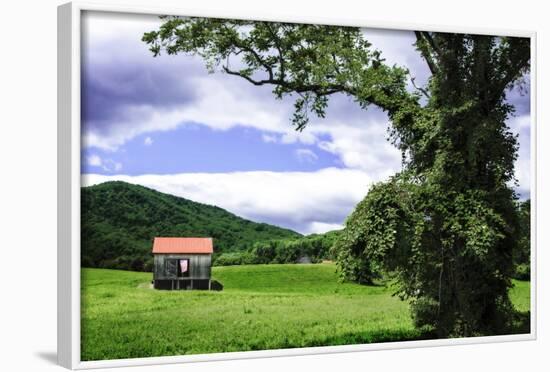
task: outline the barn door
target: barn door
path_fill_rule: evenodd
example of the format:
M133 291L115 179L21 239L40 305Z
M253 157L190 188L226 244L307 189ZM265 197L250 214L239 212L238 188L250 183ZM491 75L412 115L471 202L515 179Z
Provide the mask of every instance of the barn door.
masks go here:
M171 278L176 278L178 274L178 260L171 259L167 259L165 262L165 271L167 276Z

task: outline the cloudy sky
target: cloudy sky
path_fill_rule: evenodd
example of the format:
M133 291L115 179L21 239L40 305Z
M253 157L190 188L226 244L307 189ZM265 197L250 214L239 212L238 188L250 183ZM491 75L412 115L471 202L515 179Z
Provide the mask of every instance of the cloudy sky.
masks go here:
M346 217L364 196L372 183L386 179L400 169L400 154L387 140L388 117L374 106L365 112L343 95L331 98L325 120L313 118L302 133L295 132L290 123L293 99L275 100L269 87L255 87L240 78L219 73L208 74L201 58L179 55L153 58L146 45L140 40L143 33L158 28L160 21L154 16L88 12L83 15L82 61L82 185L86 186L110 180L124 180L204 203L216 205L248 219L280 225L304 233L323 232L341 227ZM413 46L413 32L364 29L365 35L390 63L406 66L416 78L417 85L426 82L430 73ZM520 157L516 165L519 191L524 198L529 196L529 159L530 125L529 96L515 90L508 93L508 100L517 107L517 115L509 120L509 126L520 138Z

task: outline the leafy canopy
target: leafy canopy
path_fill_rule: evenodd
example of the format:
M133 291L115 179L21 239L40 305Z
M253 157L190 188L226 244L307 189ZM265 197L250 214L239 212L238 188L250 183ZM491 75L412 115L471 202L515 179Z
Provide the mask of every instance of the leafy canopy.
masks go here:
M156 57L163 51L170 55L181 53L201 56L211 72L220 69L228 74L238 76L255 85L271 85L276 98L280 99L285 96L296 95L295 110L292 121L298 130L303 130L308 122L310 112L323 118L331 94L341 93L351 97L364 108L373 103L392 114L402 109L403 99L416 106L416 97L405 93L406 68L385 66L379 51L370 49L371 45L357 28L229 20L168 17L158 31L147 32L143 38Z

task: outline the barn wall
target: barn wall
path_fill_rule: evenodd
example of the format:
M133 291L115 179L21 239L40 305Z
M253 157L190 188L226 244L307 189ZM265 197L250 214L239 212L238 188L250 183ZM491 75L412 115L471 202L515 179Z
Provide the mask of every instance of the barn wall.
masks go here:
M211 255L207 254L154 254L154 280L171 279L178 279L177 275L169 275L166 271L166 259L189 259L189 279L210 279L211 273Z

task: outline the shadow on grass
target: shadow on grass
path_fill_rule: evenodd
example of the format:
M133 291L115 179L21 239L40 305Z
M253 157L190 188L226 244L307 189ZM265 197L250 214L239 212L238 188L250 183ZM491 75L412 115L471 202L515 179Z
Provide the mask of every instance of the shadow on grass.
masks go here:
M328 337L314 341L310 346L331 346L340 345L363 344L376 343L391 342L404 341L423 340L433 338L433 335L428 332L423 332L415 330L379 330L381 331L358 333L352 332Z
M291 348L306 347L336 346L343 345L365 344L402 341L423 340L433 338L432 335L415 330L383 330L368 332L352 332L310 340L295 343L290 340L286 340L275 345L266 346L264 342L246 345L247 350L283 349Z
M311 341L307 346L329 346L359 344L380 343L388 342L411 341L437 339L439 338L434 331L427 330L387 330L358 333L352 332ZM525 312L514 312L510 325L502 332L485 336L497 335L530 334L530 311Z

